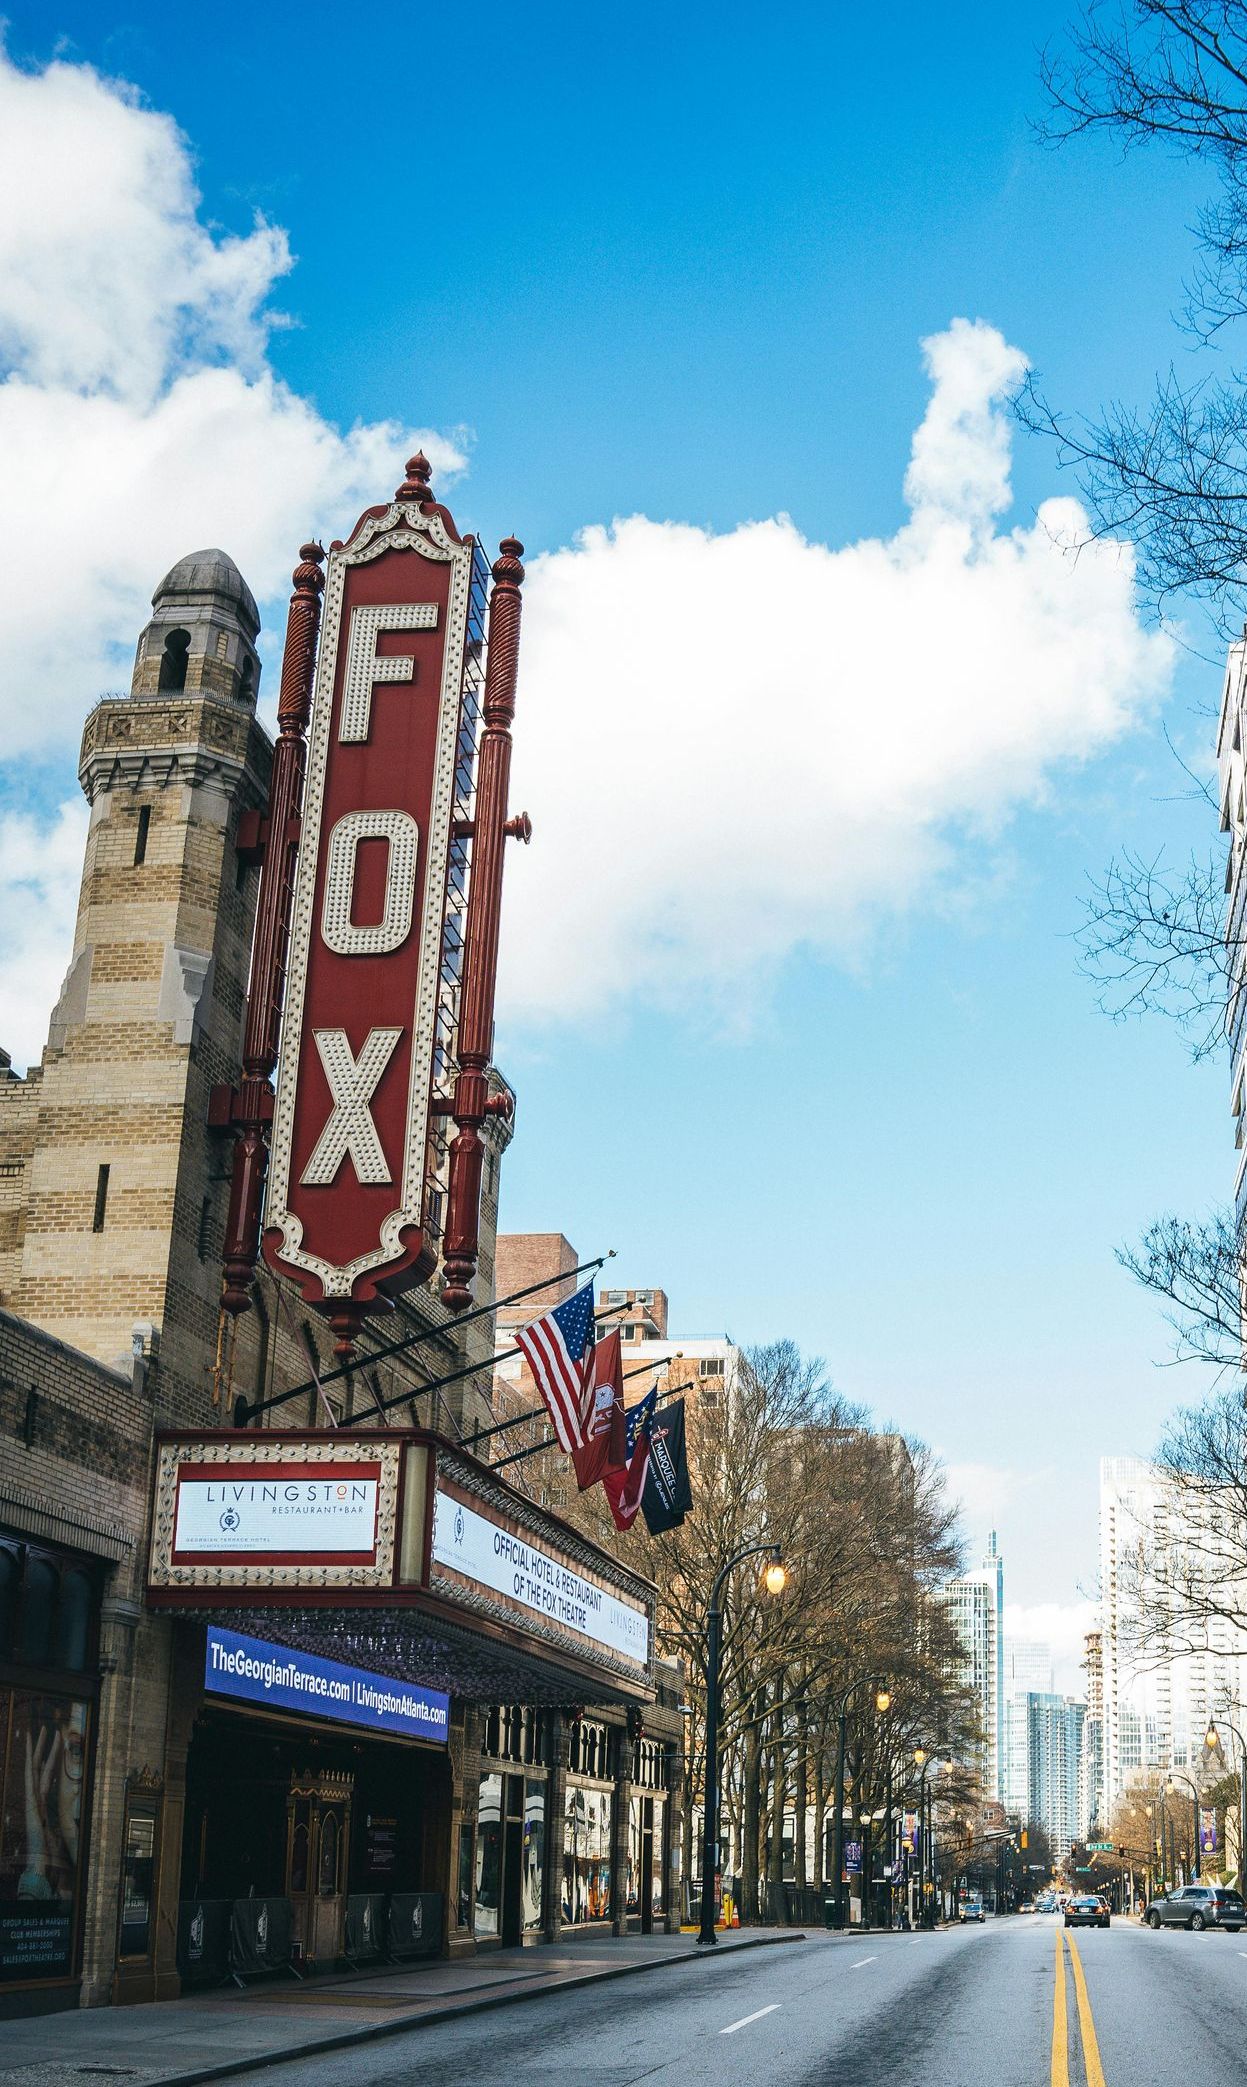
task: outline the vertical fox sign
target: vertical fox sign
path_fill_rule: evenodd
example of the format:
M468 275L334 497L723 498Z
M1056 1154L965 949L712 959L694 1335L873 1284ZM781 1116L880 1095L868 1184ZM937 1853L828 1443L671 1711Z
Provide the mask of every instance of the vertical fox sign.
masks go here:
M271 978L251 976L250 1007L282 1007L262 1249L272 1269L295 1280L348 1346L377 1290L425 1281L438 1264L444 1186L448 1302L462 1309L476 1262L482 1122L506 1101L488 1093L504 833L528 837L528 820L506 820L506 795L517 660L522 546L509 538L496 566L485 648L487 567L474 538L463 538L429 489L427 461L414 458L392 505L367 509L347 542L332 544L324 574L323 626L310 694L305 783L294 875L270 825L262 868L256 951L276 950ZM227 1243L226 1309L244 1263L249 1208L239 1208L238 1238ZM437 1116L458 1124L444 1181L429 1148ZM478 757L480 660L485 652L484 731Z

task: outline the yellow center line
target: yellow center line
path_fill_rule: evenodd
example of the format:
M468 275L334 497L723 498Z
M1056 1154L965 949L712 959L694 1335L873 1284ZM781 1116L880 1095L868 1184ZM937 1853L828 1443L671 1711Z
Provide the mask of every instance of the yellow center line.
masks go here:
M1065 1936L1071 1955L1087 2082L1087 2087L1106 2087L1088 1992L1078 1949L1072 1933Z
M1067 1993L1061 1930L1059 1926L1056 1931L1054 2006L1051 2057L1051 2087L1069 2087Z

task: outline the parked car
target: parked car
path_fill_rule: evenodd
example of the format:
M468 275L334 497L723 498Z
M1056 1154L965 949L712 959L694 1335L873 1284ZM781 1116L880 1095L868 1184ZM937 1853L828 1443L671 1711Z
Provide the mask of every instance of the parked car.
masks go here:
M959 1921L963 1923L970 1921L985 1922L985 1911L982 1897L977 1894L964 1896L959 1902L958 1915Z
M1106 1928L1110 1926L1111 1917L1107 1904L1098 1895L1078 1895L1069 1900L1064 1909L1064 1926L1069 1927L1079 1925L1088 1925Z
M1196 1883L1180 1887L1148 1903L1144 1917L1148 1926L1154 1931L1164 1926L1179 1926L1197 1932L1210 1928L1223 1928L1229 1932L1240 1932L1247 1920L1247 1908L1240 1893L1222 1886L1209 1886Z

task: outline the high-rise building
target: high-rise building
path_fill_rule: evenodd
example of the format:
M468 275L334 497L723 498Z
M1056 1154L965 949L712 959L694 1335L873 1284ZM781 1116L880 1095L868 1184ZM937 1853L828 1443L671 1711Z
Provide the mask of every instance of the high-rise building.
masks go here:
M1086 1704L1054 1693L1031 1692L1027 1698L1030 1799L1030 1818L1045 1830L1051 1840L1054 1860L1063 1862L1080 1830L1079 1786Z
M1100 1630L1086 1634L1083 1665L1087 1680L1087 1708L1084 1726L1079 1778L1079 1802L1080 1832L1083 1838L1091 1837L1101 1823L1107 1823L1104 1799L1104 1733L1103 1636Z
M942 1598L963 1650L956 1678L974 1697L982 1736L977 1764L984 1798L1001 1802L1005 1754L1004 1692L1003 1563L998 1550L996 1532L991 1531L987 1555L980 1566L951 1580L944 1588Z
M1216 1607L1191 1630L1190 1608L1199 1605L1201 1584L1208 1585L1208 1561L1217 1548L1216 1515L1206 1501L1186 1502L1171 1477L1142 1459L1117 1457L1100 1460L1101 1634L1104 1808L1109 1812L1133 1769L1170 1765L1192 1772L1204 1762L1203 1736L1211 1714L1241 1698L1247 1675L1247 1636L1231 1621L1224 1583Z
M1031 1818L1028 1698L1031 1693L1050 1694L1054 1692L1054 1661L1051 1647L1044 1643L1006 1638L1004 1649L1004 1749L1001 1799L1008 1813L1025 1822Z

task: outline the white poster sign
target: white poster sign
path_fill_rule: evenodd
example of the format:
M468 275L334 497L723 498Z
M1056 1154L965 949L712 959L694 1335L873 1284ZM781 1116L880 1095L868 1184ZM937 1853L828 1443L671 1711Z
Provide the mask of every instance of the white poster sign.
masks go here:
M564 1562L440 1490L435 1493L433 1560L516 1602L601 1647L645 1665L648 1656L649 1626L646 1611L598 1586Z
M376 1466L276 1467L244 1476L237 1467L199 1468L192 1477L184 1468L178 1473L172 1557L250 1554L284 1559L337 1557L372 1558L376 1548L379 1472Z

